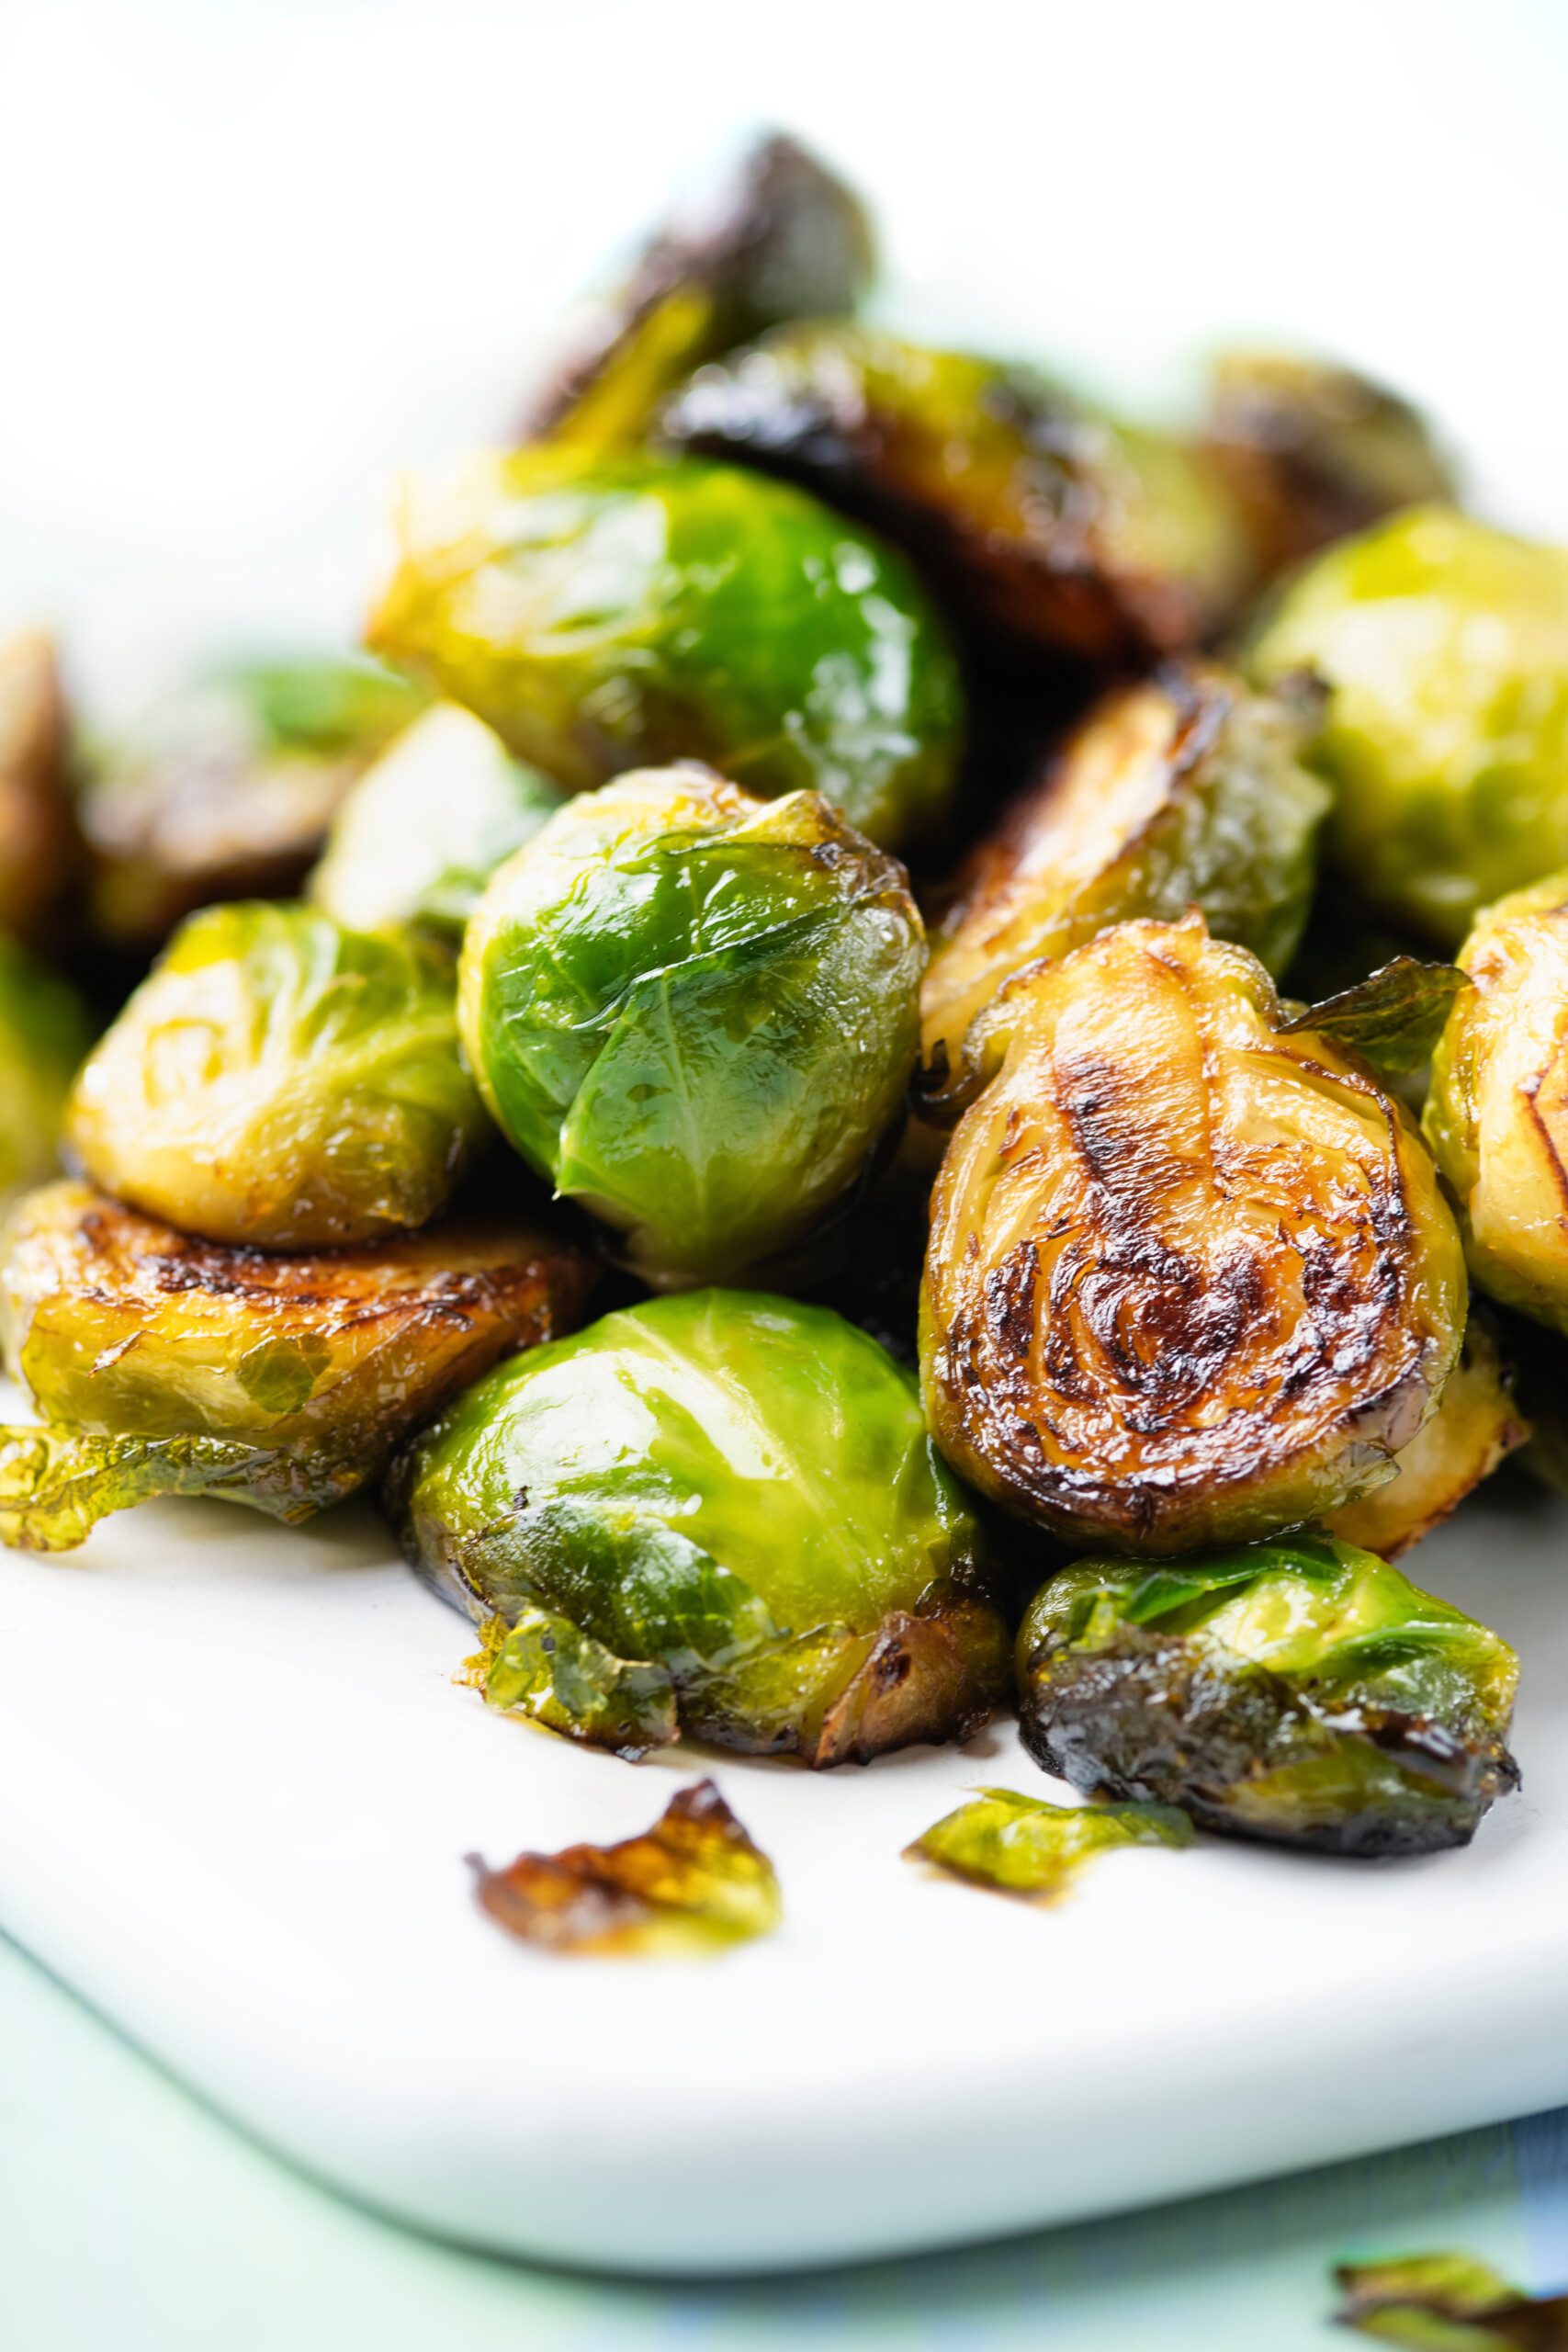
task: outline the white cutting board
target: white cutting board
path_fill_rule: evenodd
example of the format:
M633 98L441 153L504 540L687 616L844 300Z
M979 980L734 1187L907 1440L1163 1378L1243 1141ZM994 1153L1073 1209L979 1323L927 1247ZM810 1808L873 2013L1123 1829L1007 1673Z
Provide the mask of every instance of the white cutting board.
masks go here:
M316 2174L403 2218L483 2245L574 2263L688 2274L825 2262L998 2234L1368 2150L1568 2101L1568 1509L1475 1502L1418 1553L1419 1577L1498 1627L1524 1654L1517 1738L1525 1792L1494 1808L1471 1849L1404 1862L1352 1863L1202 1839L1190 1852L1134 1851L1104 1858L1065 1906L1046 1911L938 1878L902 1860L900 1849L977 1781L1051 1792L1005 1720L962 1751L922 1749L820 1777L792 1765L678 1750L633 1768L492 1713L450 1679L472 1643L467 1623L415 1583L367 1508L289 1532L219 1502L164 1502L106 1523L78 1555L0 1555L0 1924L201 2093ZM705 1963L554 1960L514 1943L475 1908L462 1859L620 1836L649 1824L677 1786L707 1770L778 1866L787 1917L775 1938Z

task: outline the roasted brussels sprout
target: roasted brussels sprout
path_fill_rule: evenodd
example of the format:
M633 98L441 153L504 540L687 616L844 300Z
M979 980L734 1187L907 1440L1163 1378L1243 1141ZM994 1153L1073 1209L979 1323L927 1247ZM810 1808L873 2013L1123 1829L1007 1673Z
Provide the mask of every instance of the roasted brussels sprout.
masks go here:
M362 1249L288 1257L203 1243L67 1182L36 1191L15 1208L4 1237L0 1284L6 1369L28 1387L47 1426L5 1431L0 1462L0 1537L51 1550L79 1543L96 1520L156 1492L220 1493L286 1520L299 1520L351 1493L380 1470L392 1445L504 1354L573 1329L597 1271L585 1251L518 1225L450 1225Z
M0 1207L22 1188L37 1183L55 1170L57 1148L72 1081L91 1034L85 1009L73 989L43 969L24 949L0 932Z
M931 1862L958 1876L1005 1893L1056 1902L1068 1893L1087 1865L1102 1853L1133 1845L1160 1845L1178 1849L1190 1843L1191 1826L1187 1815L1174 1807L1153 1804L1071 1807L1045 1803L1007 1789L987 1788L933 1825L906 1849L906 1859Z
M99 748L80 802L81 821L94 857L90 913L101 935L126 950L156 947L187 911L227 898L288 894L300 885L319 852L331 817L354 778L423 707L425 696L410 683L368 662L323 659L236 667L194 685L157 707L125 738Z
M1453 497L1454 479L1418 412L1393 393L1345 368L1276 351L1232 351L1214 366L1206 441L1242 504L1263 571L1270 576L1335 541L1409 506Z
M935 1185L922 1313L922 1375L931 1427L953 1466L1010 1510L1045 1526L1072 1547L1161 1554L1262 1536L1334 1508L1377 1485L1427 1418L1460 1351L1465 1308L1462 1250L1431 1161L1404 1115L1364 1065L1314 1033L1282 1034L1269 976L1245 949L1211 941L1196 914L1177 925L1133 922L1110 930L1061 961L1025 968L997 1003L1012 1022L1003 1069L957 1127Z
M1436 1053L1423 1125L1439 1167L1460 1204L1470 1270L1477 1283L1495 1297L1568 1333L1568 869L1485 909L1460 953L1459 963L1472 983L1455 1001Z
M440 704L413 722L349 789L333 821L324 855L309 880L310 898L347 929L367 931L412 921L457 944L491 874L561 807L561 793L536 771L513 759L491 728L457 705Z
M47 942L67 886L75 878L82 853L67 782L68 749L66 717L52 642L41 632L28 631L0 640L0 929L34 943Z
M241 901L192 915L82 1068L71 1100L67 1136L75 1158L99 1189L197 1235L238 1245L291 1249L355 1243L423 1224L441 1208L488 1129L482 1106L458 1051L454 978L447 955L414 935L354 933L310 908Z
M641 440L653 408L693 368L792 316L829 316L852 310L871 280L875 259L869 221L853 193L791 138L775 136L756 143L694 208L673 220L646 248L625 285L592 320L577 352L533 402L523 424L523 438L542 435L597 452Z
M1028 962L1066 954L1113 922L1140 915L1177 922L1196 903L1215 936L1248 945L1277 977L1295 951L1312 893L1314 832L1328 803L1324 786L1295 763L1302 722L1280 701L1250 695L1238 680L1215 668L1170 668L1157 677L1109 693L968 862L935 939L922 993L922 1106L928 1117L955 1116L1000 1063L971 1028L1010 978Z
M919 554L945 582L956 604L1040 643L1102 661L1183 650L1204 639L1232 616L1252 579L1253 561L1236 503L1220 469L1204 452L1107 421L1027 369L968 356L928 350L847 322L786 325L724 362L703 367L660 414L660 432L670 444L733 457L797 478Z
M1007 1681L1007 1634L987 1590L976 1521L927 1438L913 1380L871 1340L830 1312L761 1294L710 1290L644 1303L489 1375L453 1404L392 1465L386 1497L409 1559L440 1589L491 1629L483 1677L488 1699L570 1736L635 1755L685 1732L751 1752L800 1754L817 1767L860 1759L915 1741L965 1737L983 1724Z
M461 964L460 1019L466 1050L496 1121L529 1162L626 1237L627 1261L660 1287L724 1274L770 1256L809 1233L842 1197L900 1110L916 1052L923 933L901 867L842 824L820 797L803 793L763 804L696 766L638 774L570 803L495 876L468 927Z
M1466 1843L1493 1799L1517 1785L1518 1771L1506 1747L1518 1663L1504 1641L1370 1553L1324 1536L1299 1534L1193 1558L1080 1560L1044 1585L1026 1614L1017 1644L1022 1737L1043 1765L1083 1791L1179 1804L1205 1828L1361 1856L1415 1851Z
M1439 2252L1336 2267L1336 2282L1347 2300L1335 2316L1336 2324L1413 2352L1561 2352L1568 2344L1568 2295L1528 2296L1486 2265L1462 2253Z
M682 757L705 757L761 797L816 788L883 846L893 846L942 814L955 770L962 702L954 662L926 597L901 556L852 530L806 493L729 467L631 454L596 462L569 449L539 447L483 457L410 499L402 519L402 559L372 621L371 642L387 658L410 663L492 726L516 752L573 791L600 785L619 772Z
M1324 553L1293 583L1251 650L1250 670L1265 684L1303 667L1314 671L1329 688L1323 729L1308 756L1336 790L1327 843L1371 907L1450 948L1461 941L1479 907L1568 863L1568 551L1511 537L1450 509L1424 506Z

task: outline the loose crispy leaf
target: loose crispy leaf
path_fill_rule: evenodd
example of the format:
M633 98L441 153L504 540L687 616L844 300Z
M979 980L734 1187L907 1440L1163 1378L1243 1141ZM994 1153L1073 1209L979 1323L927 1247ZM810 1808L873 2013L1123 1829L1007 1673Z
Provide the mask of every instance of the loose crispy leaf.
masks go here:
M710 1779L680 1792L650 1831L607 1848L580 1843L553 1855L525 1852L507 1870L490 1871L477 1855L468 1858L477 1875L477 1898L484 1910L511 1934L558 1951L674 1957L700 1955L773 1930L783 1915L778 1884L771 1860L755 1846Z
M675 1739L679 1734L672 1679L666 1666L621 1657L564 1617L540 1607L528 1607L513 1624L497 1616L485 1628L486 1647L468 1664L469 1678L497 1710L517 1713L559 1734L606 1747L629 1761Z
M1066 1807L1000 1788L982 1788L972 1800L943 1817L906 1849L908 1859L928 1860L968 1880L1012 1894L1038 1896L1049 1904L1061 1900L1084 1867L1100 1853L1128 1845L1162 1845L1179 1849L1191 1843L1192 1829L1187 1815L1176 1808L1151 1804Z
M1455 965L1424 962L1401 955L1354 986L1305 1009L1282 1024L1282 1035L1311 1030L1351 1048L1385 1075L1400 1075L1421 1069L1431 1057L1456 997L1470 982Z
M1438 2253L1385 2262L1338 2266L1334 2276L1347 2301L1336 2316L1338 2324L1390 2343L1421 2348L1421 2352L1552 2352L1568 2346L1568 2295L1536 2299L1524 2295L1490 2267L1461 2254Z
M0 1428L0 1543L41 1551L60 1551L78 1546L101 1517L156 1496L234 1492L274 1462L275 1453L239 1442L195 1435L161 1438L67 1434L53 1428Z

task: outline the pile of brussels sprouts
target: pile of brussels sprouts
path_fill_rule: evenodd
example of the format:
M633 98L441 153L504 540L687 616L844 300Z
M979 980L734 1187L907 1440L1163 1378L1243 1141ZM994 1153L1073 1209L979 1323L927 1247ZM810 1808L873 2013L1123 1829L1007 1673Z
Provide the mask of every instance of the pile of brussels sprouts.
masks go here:
M483 1628L474 1675L492 1705L631 1758L682 1736L826 1766L970 1734L1013 1702L1031 1754L1081 1792L1225 1833L1365 1855L1461 1843L1517 1772L1506 1746L1517 1664L1506 1645L1390 1565L1517 1447L1551 1476L1568 1309L1568 557L1470 518L1418 415L1346 370L1263 353L1224 360L1199 430L1135 429L1022 366L919 347L859 317L874 255L859 201L791 141L775 139L649 247L502 447L409 484L363 654L209 673L118 739L70 721L44 639L0 649L0 1182L12 1203L0 1269L6 1360L38 1412L0 1437L0 1533L53 1550L149 1493L220 1495L294 1521L363 1487L379 1498L412 1565ZM987 1851L1041 1834L993 1791Z

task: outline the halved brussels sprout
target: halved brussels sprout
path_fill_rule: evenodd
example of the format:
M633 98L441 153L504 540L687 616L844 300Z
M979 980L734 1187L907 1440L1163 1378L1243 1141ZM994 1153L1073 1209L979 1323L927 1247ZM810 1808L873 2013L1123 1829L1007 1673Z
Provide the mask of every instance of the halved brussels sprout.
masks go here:
M1484 910L1457 959L1472 984L1455 1001L1436 1054L1423 1125L1439 1167L1460 1204L1471 1272L1483 1291L1562 1331L1568 1330L1568 869Z
M847 187L793 139L777 135L755 143L696 206L676 216L643 252L626 282L592 322L580 348L534 401L523 424L522 438L543 435L596 451L639 441L656 404L694 368L789 317L830 315L853 310L874 274L874 255L871 228L861 202Z
M1032 1799L1010 1789L987 1788L933 1825L906 1849L906 1859L927 1861L963 1878L1009 1894L1038 1897L1050 1904L1061 1900L1090 1861L1105 1852L1134 1845L1160 1845L1178 1849L1191 1842L1189 1816L1175 1807L1152 1804L1070 1807Z
M1472 1305L1460 1359L1442 1389L1437 1409L1410 1445L1396 1456L1397 1477L1326 1516L1324 1523L1332 1535L1393 1560L1426 1535L1530 1435L1530 1425L1517 1398L1515 1365L1503 1350L1495 1320L1478 1305Z
M408 682L365 660L324 658L235 666L168 698L122 739L100 747L80 804L81 821L95 859L90 907L96 926L109 942L132 950L157 946L185 914L206 904L238 897L287 895L299 888L320 850L331 817L355 776L423 707L426 696Z
M1221 470L1204 452L1108 421L1027 368L909 345L876 330L831 322L783 327L725 362L704 367L660 413L659 430L671 444L737 458L797 478L915 550L946 578L957 602L1038 642L1101 660L1186 650L1230 617L1251 582L1254 563L1236 504Z
M502 1356L573 1328L597 1272L588 1253L522 1225L456 1223L371 1247L288 1257L200 1242L73 1183L59 1182L19 1202L5 1232L0 1283L6 1369L28 1387L47 1426L6 1430L0 1471L0 1537L50 1550L78 1544L96 1519L154 1493L219 1493L292 1521L344 1498L378 1472L393 1444Z
M634 1755L687 1733L753 1753L797 1753L821 1768L918 1741L968 1737L1007 1686L1008 1636L987 1587L976 1520L929 1442L913 1380L870 1339L832 1313L765 1295L708 1289L610 1314L581 1333L501 1369L460 1396L392 1465L386 1498L411 1563L479 1622L493 1621L483 1673L488 1699L570 1736Z
M560 808L562 795L548 779L513 758L490 727L455 704L439 704L413 722L350 787L332 823L324 855L309 880L310 899L348 929L367 931L414 921L457 944L491 874Z
M308 907L238 902L192 915L82 1068L71 1100L67 1136L77 1160L100 1190L210 1240L270 1248L310 1248L363 1241L423 1223L440 1209L488 1131L485 1112L458 1052L455 979L447 955L414 935L354 933Z
M934 614L903 557L856 532L806 493L732 468L633 453L600 460L546 445L481 457L412 495L402 514L402 559L371 623L376 650L421 669L443 692L481 716L519 753L571 790L592 787L626 770L683 757L705 758L764 797L804 787L822 791L859 828L887 847L933 821L944 808L954 773L962 713L956 668Z
M1308 757L1336 789L1327 844L1369 905L1449 947L1458 944L1481 906L1568 863L1568 551L1512 537L1448 508L1416 508L1322 555L1293 583L1251 650L1250 671L1264 684L1306 667L1329 688L1323 729Z
M1112 690L969 859L936 936L922 993L922 1110L938 1119L956 1115L1000 1064L971 1026L1025 963L1066 954L1112 923L1136 916L1178 922L1196 903L1215 936L1247 945L1277 977L1293 955L1312 898L1315 830L1328 804L1325 789L1295 763L1303 722L1286 704L1249 695L1239 680L1214 667L1169 668L1153 679Z
M91 1037L86 1011L73 989L41 967L26 951L0 932L0 1207L18 1191L43 1180L57 1168L57 1149L73 1079Z
M1103 1545L1143 1555L1251 1539L1331 1510L1382 1481L1425 1422L1459 1354L1465 1311L1462 1250L1432 1163L1402 1110L1358 1059L1310 1032L1283 1035L1269 976L1245 949L1211 941L1196 915L1175 926L1136 922L1110 930L1061 961L1025 968L997 1003L1012 1023L1004 1068L955 1130L934 1190L922 1316L922 1372L930 1424L950 1463L986 1493L1080 1550Z
M461 964L460 1017L466 1050L498 1124L535 1168L626 1236L628 1261L660 1286L718 1276L776 1253L817 1227L861 1173L902 1104L916 1051L923 932L901 867L840 822L824 800L807 793L764 804L697 767L638 774L570 803L495 876L468 927Z
M68 748L66 717L52 641L40 631L26 631L0 641L0 928L31 941L46 940L64 889L76 875L82 853L67 784Z
M1223 354L1213 370L1206 442L1242 503L1264 572L1271 576L1329 544L1404 508L1454 496L1453 471L1436 448L1421 413L1396 395L1348 368L1281 352L1242 350Z
M1506 1747L1518 1662L1503 1640L1371 1554L1328 1537L1298 1534L1194 1558L1080 1560L1045 1584L1027 1612L1016 1644L1023 1740L1044 1767L1083 1791L1179 1804L1210 1830L1345 1853L1393 1854L1467 1843L1492 1800L1517 1785L1518 1770Z

